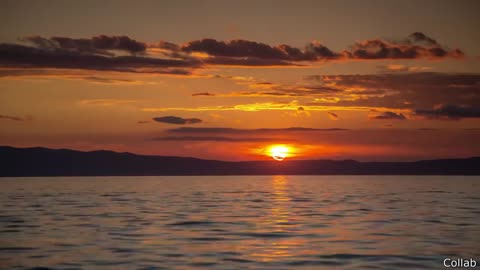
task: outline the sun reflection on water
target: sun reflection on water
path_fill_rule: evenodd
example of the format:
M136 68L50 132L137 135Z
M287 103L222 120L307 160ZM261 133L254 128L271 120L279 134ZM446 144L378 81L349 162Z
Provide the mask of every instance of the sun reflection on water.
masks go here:
M287 205L290 200L287 187L288 181L287 177L282 175L278 175L273 177L272 183L273 193L273 201L270 218L272 224L281 231L285 224L288 223L290 213Z
M272 237L266 238L261 241L262 248L251 254L256 259L262 261L278 261L293 256L292 251L300 247L302 243L297 237L297 239L289 237L292 232L291 231L296 226L290 209L291 199L289 192L288 178L282 175L273 176L271 183L272 186L270 214L266 217L261 225L262 229L266 233L271 234Z

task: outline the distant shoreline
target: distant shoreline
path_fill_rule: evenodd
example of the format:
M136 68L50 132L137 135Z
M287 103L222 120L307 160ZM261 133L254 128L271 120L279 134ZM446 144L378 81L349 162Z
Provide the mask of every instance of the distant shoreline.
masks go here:
M269 161L228 161L206 160L186 157L152 156L139 155L128 153L120 153L109 151L100 151L84 152L66 149L30 148L18 148L6 146L0 146L0 177L29 177L80 176L190 176L277 175L433 175L480 175L480 157L457 159L426 160L411 162L360 162L352 160L307 160Z
M464 174L453 174L449 175L443 174L425 174L421 175L417 174L399 174L395 175L391 174L363 174L365 175L357 174L266 174L248 175L246 174L240 175L241 174L235 175L180 175L175 175L47 175L25 176L0 176L0 181L7 179L18 178L78 178L82 177L95 178L123 177L220 177L224 176L227 177L256 176L289 176L293 177L298 176L359 176L366 176L364 177L373 176L389 176L393 177L400 176L430 177L439 177L443 176L448 177L475 177L480 176L480 174L472 174L468 175Z

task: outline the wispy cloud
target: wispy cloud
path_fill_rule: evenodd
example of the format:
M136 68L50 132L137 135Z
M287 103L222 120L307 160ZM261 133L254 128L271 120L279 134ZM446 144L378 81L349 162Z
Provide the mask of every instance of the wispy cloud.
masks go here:
M338 106L305 105L296 102L266 102L264 103L253 103L241 104L230 106L212 106L190 107L148 107L142 108L142 111L151 112L181 111L251 111L249 112L258 111L269 111L273 110L282 111L297 111L300 106L305 110L310 111L319 111L340 110L363 111L367 111L371 109L370 107L358 107L352 106L348 107Z
M14 79L41 80L57 79L66 80L80 80L94 84L109 85L114 85L118 86L123 85L153 85L158 83L151 79L157 74L141 73L124 74L126 72L110 71L105 71L99 72L92 70L45 68L4 68L0 67L0 78ZM192 74L187 76L175 74L168 74L165 73L161 75L163 76L189 78L196 78L202 76L197 74L196 75Z
M138 102L138 100L134 100L114 99L88 99L86 100L82 100L78 102L78 104L83 105L105 106L111 106L120 105L133 104Z
M213 134L217 133L222 134L248 134L271 133L286 133L309 132L331 132L346 131L349 129L337 128L327 128L323 129L315 128L295 127L285 128L272 128L250 129L242 129L222 127L185 127L166 130L169 133L179 133L186 134L184 133L193 134Z
M17 121L29 121L33 119L31 116L19 117L21 116L4 115L0 115L0 119L6 120Z
M32 44L36 47L48 50L58 50L60 49L82 53L106 55L110 56L114 55L114 51L124 51L133 54L144 53L146 49L147 45L146 43L137 41L132 39L127 36L111 36L102 35L98 36L95 36L91 38L81 38L59 37L45 38L40 36L31 36L20 39Z
M215 96L215 94L207 92L201 92L197 93L193 93L192 96Z
M163 137L158 137L151 140L158 141L200 141L223 142L263 142L274 141L278 139L274 137L270 138L264 137L247 137L243 138L239 137L234 137L214 136L167 136ZM291 141L291 139L282 139L282 141Z

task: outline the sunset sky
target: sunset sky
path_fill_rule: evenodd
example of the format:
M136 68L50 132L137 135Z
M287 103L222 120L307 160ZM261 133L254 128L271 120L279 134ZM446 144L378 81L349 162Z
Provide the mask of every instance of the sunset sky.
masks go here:
M480 156L480 15L480 1L469 1L58 1L0 1L0 145L98 150L103 149L144 154L186 156L225 160L251 160L268 159L268 148L277 143L291 148L291 159L410 160Z

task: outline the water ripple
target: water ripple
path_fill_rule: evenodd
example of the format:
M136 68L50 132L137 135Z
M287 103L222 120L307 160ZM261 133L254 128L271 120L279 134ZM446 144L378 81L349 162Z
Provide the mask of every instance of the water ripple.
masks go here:
M0 260L2 268L15 270L78 269L131 269L152 270L175 269L185 270L202 269L257 269L262 270L301 269L439 269L443 267L442 258L450 256L479 258L480 218L478 207L480 188L478 177L456 177L426 178L411 176L392 177L316 176L233 176L229 177L179 177L27 178L3 179L0 194Z

